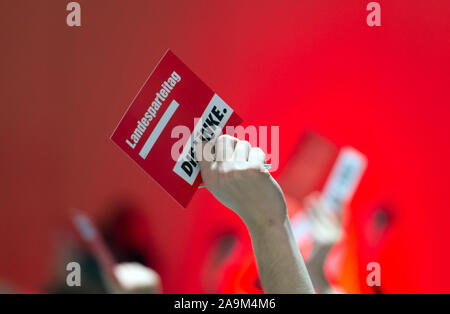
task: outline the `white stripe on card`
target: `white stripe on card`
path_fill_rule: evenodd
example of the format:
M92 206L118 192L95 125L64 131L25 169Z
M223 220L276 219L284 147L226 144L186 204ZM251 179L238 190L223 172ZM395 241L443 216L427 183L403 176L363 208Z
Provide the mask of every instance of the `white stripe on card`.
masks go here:
M150 151L159 137L176 110L179 106L179 103L174 100L173 100L166 110L154 129L148 138L141 150L139 154L144 160L148 155Z

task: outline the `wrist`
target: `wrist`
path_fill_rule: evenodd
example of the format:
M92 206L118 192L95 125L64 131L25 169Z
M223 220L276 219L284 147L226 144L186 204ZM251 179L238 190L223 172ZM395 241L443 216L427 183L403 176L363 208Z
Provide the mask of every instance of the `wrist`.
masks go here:
M283 232L287 231L290 227L290 222L287 213L280 216L268 217L261 217L258 219L244 220L244 221L251 236L255 235L259 236L263 236L267 234L271 234L279 232Z

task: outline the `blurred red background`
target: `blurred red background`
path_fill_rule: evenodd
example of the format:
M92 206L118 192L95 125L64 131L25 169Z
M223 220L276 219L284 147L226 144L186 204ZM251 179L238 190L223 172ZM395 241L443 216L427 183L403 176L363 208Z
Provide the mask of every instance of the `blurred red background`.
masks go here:
M294 152L299 139L306 130L314 130L340 146L348 144L363 152L369 158L369 166L351 206L345 286L351 292L365 292L365 265L372 259L358 243L364 232L365 209L377 204L386 204L394 213L392 231L378 259L381 266L383 292L449 292L448 252L450 195L448 188L450 149L449 141L450 1L381 1L382 26L371 28L366 25L366 1L355 0L299 1L151 1L139 0L79 1L82 9L82 26L74 29L66 25L66 1L0 0L1 66L0 277L24 289L41 287L54 271L56 228L63 222L70 208L80 208L95 218L108 216L108 203L120 196L132 199L146 211L154 241L165 292L187 293L203 291L200 274L211 243L220 234L234 232L247 241L246 230L237 217L221 205L206 191L198 191L188 209L184 210L159 186L111 143L109 137L127 107L163 53L169 48L241 115L247 125L280 125L280 172Z

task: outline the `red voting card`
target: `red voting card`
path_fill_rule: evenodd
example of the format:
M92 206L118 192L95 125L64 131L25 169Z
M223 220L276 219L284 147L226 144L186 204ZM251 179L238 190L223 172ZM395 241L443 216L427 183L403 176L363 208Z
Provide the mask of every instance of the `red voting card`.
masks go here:
M199 140L208 141L214 140L224 127L240 125L241 121L240 117L216 94L202 81L179 59L169 50L163 57L131 104L111 137L111 139L177 200L182 206L186 207L196 191L201 181L198 164L194 157L194 143Z

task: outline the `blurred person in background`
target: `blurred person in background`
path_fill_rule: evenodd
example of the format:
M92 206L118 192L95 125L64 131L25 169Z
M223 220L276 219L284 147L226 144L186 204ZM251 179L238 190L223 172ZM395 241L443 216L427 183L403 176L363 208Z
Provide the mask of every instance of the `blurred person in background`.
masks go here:
M153 268L158 267L156 258L154 254L155 250L151 241L152 237L146 215L129 202L121 201L112 205L113 210L110 211L115 213L108 218L101 228L103 236L107 245L111 250L112 254L119 263L114 269L115 279L103 272L103 277L107 286L109 291L115 293L162 293L162 287L161 280L158 274Z
M305 198L304 207L306 218L311 226L312 245L312 249L310 254L306 261L306 264L315 288L320 293L329 293L342 292L336 287L332 288L325 273L325 262L331 250L341 237L343 232L341 225L341 217L342 209L338 210L330 210L324 202L321 202L319 192L314 192Z
M67 273L63 271L55 275L56 276L45 290L55 293L162 293L161 279L157 273L152 267L156 264L151 242L151 236L146 215L129 202L119 201L114 203L108 208L107 212L112 214L100 224L100 234L116 263L111 272L104 268L92 252L83 246L70 235L64 234L58 237L60 250L60 256L57 269L65 270L65 267L60 267L61 264L65 265L72 261L79 263L82 270L82 285L70 287L66 284L66 277Z

